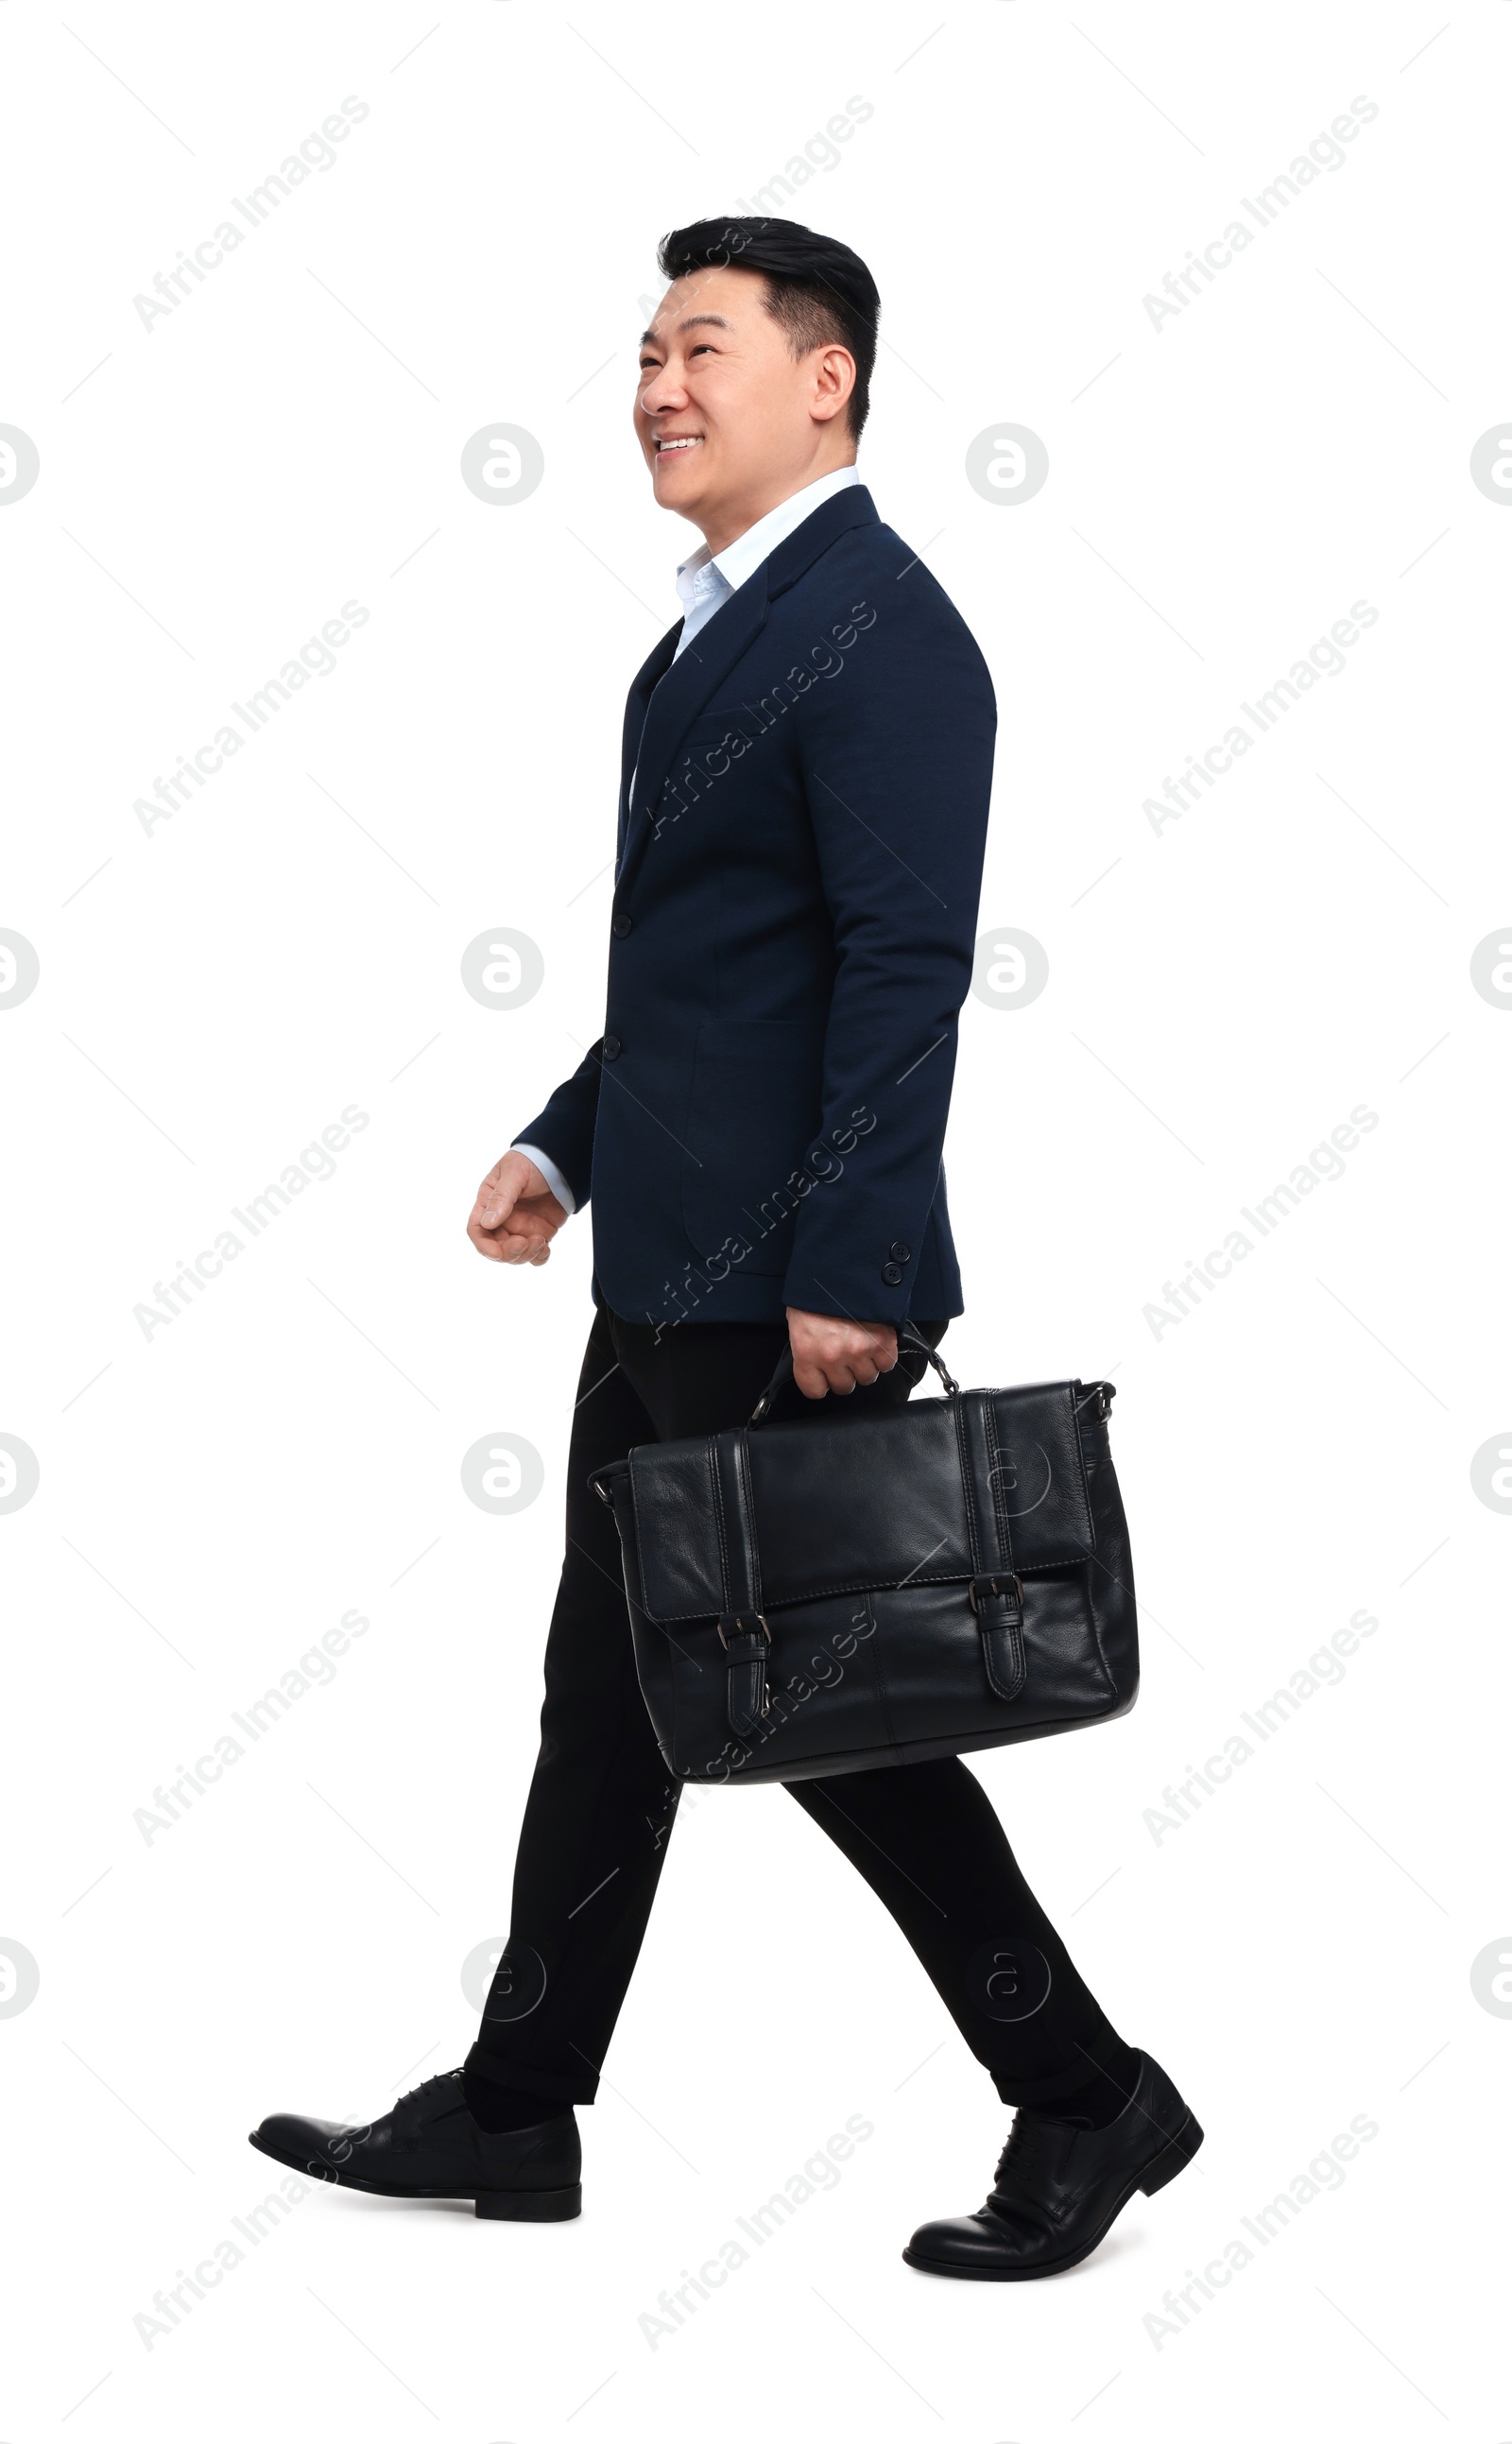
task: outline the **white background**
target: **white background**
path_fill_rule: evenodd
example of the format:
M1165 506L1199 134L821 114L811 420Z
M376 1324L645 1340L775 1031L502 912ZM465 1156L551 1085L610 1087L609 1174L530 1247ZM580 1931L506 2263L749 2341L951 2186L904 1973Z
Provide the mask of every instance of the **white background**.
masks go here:
M767 5L756 12L494 0L219 10L10 1L1 20L8 290L0 418L32 436L42 473L0 519L10 845L0 921L36 946L38 989L1 1018L11 1250L2 1428L37 1453L40 1490L0 1523L8 1565L5 1936L40 1963L37 1999L4 2020L9 2438L443 2435L476 2444L616 2434L1007 2438L1503 2435L1488 2337L1505 2186L1503 2019L1476 2003L1469 1964L1512 1924L1494 1792L1504 1776L1506 1518L1471 1490L1472 1455L1507 1429L1503 1120L1510 1017L1471 987L1471 952L1511 917L1504 804L1506 513L1469 480L1471 446L1509 409L1503 233L1512 6L1362 6ZM857 96L873 113L781 210L848 240L879 279L884 336L861 467L881 512L928 560L988 655L1002 713L983 924L1032 933L1051 975L1030 1009L967 1002L948 1162L969 1307L947 1346L965 1382L1116 1375L1114 1432L1144 1606L1145 1689L1127 1722L976 1761L1027 1870L1121 2032L1166 2062L1210 2133L1198 2162L1069 2278L1024 2287L931 2282L898 2257L915 2222L979 2204L1008 2118L883 1911L778 1788L691 1799L586 2138L586 2213L549 2231L316 2194L148 2349L133 2323L269 2191L245 2132L275 2107L365 2120L470 2042L462 1960L503 1931L557 1568L571 1396L589 1313L586 1224L534 1275L486 1268L461 1230L477 1180L599 1031L622 691L676 608L671 574L694 536L655 513L628 417L657 234L760 190ZM133 1816L350 1608L372 1623L336 1673L151 1843ZM842 2176L654 2349L638 2322L854 2114L876 2126ZM370 1117L335 1167L150 1340L133 1311L351 1103ZM133 806L350 600L368 623L177 815L146 832ZM1379 619L1199 805L1157 834L1142 805L1362 599ZM337 155L150 331L132 303L351 95L369 106ZM1357 1610L1379 1630L1200 1810L1157 1842L1145 1815ZM1378 114L1250 247L1158 331L1141 302L1361 96ZM1199 1306L1157 1334L1144 1310L1362 1102L1378 1125ZM1171 2336L1144 2322L1358 2115L1379 2131L1329 2191ZM459 480L462 445L494 417L539 438L546 475L528 501L485 506ZM965 481L967 446L999 418L1042 436L1051 476L1032 502L986 502ZM541 946L544 988L506 1013L463 991L463 948L502 925ZM542 1497L502 1519L465 1498L461 1454L499 1432L542 1453Z

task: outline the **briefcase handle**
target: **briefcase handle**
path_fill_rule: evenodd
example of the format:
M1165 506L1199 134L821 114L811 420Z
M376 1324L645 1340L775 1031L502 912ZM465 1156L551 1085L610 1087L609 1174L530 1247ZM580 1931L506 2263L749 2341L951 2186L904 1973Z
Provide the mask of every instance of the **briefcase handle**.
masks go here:
M906 1319L898 1327L899 1346L922 1352L938 1373L948 1396L956 1397L961 1388L939 1355L918 1332L912 1320ZM758 1401L748 1420L748 1429L755 1429L765 1421L775 1398L792 1375L793 1357L790 1342L784 1350L771 1379Z

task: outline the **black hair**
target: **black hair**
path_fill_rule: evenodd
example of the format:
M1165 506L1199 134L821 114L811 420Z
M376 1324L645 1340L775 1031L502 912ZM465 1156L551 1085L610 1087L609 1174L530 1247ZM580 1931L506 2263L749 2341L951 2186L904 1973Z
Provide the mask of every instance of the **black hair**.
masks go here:
M657 250L658 268L670 282L699 268L741 268L760 273L765 280L766 308L784 330L795 359L826 344L842 343L855 358L857 378L846 409L851 435L858 439L869 410L869 386L876 357L879 295L866 264L843 243L784 219L728 216L696 222L664 235Z

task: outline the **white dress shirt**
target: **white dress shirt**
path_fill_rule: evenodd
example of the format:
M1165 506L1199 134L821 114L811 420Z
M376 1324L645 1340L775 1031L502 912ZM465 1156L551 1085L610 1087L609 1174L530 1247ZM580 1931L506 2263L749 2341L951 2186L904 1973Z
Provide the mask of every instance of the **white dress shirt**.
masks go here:
M854 462L802 487L756 522L720 554L711 555L705 542L676 570L676 589L684 607L684 621L673 657L675 660L728 599L814 510L832 496L859 482L859 472Z
M705 542L676 570L676 590L684 607L683 623L673 656L674 661L729 598L821 504L861 480L854 462L802 487L755 523L719 554L712 555ZM577 1210L573 1193L560 1170L538 1147L517 1140L511 1147L533 1161L569 1215Z

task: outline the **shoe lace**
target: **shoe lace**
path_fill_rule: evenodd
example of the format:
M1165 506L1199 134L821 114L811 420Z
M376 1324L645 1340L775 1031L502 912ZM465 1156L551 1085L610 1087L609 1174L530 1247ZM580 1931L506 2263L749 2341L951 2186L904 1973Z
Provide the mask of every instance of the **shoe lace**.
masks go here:
M994 2186L1002 2190L1010 2176L1030 2176L1043 2154L1045 2141L1045 2125L1019 2111L1015 2118L998 2163Z
M997 2167L995 2186L1002 2189L1008 2175L1029 2181L1042 2163L1053 2135L1068 2129L1078 2131L1091 2126L1079 2117L1068 2117L1063 2120L1034 2115L1019 2110L1016 2116Z
M462 2074L458 2068L445 2073L435 2075L400 2095L396 2109L440 2087L450 2081L460 2081Z

